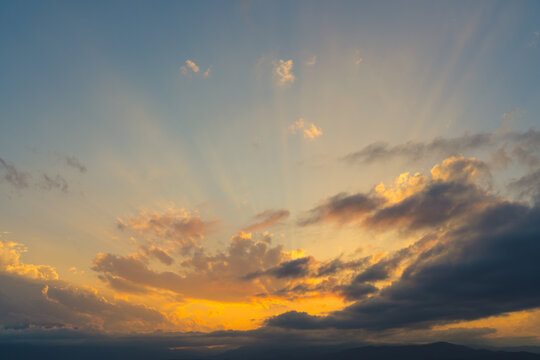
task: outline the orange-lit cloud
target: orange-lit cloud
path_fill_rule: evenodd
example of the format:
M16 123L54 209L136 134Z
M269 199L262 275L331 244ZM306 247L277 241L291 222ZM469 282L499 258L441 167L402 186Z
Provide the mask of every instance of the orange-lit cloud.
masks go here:
M272 210L268 209L254 216L254 222L244 228L243 231L247 232L265 230L263 229L268 229L278 224L289 217L290 213L289 211L284 209L278 210Z
M197 73L201 70L200 69L198 65L193 61L188 59L188 60L185 61L185 65L181 66L181 70L182 74L186 75L190 73L190 72Z
M274 69L276 77L277 75L278 84L283 86L284 85L292 84L295 80L295 76L292 72L293 64L293 60L289 60L285 61L280 59L278 63L276 63Z
M313 123L306 123L304 119L300 118L288 127L291 134L295 135L298 131L304 134L304 138L308 139L313 140L323 134L322 130Z
M139 214L127 217L125 220L120 218L116 221L119 229L132 232L146 237L145 240L149 243L160 242L184 252L188 251L195 247L199 246L206 234L213 231L218 221L203 221L197 213L192 214L183 209L170 208L164 211L157 211L143 210Z

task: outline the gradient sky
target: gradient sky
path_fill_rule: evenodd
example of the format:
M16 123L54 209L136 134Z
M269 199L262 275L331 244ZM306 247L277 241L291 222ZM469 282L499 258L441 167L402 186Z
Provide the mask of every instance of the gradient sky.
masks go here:
M468 339L472 341L540 345L540 284L538 280L540 247L540 131L540 3L533 1L187 1L26 2L2 1L0 9L0 334L64 330L109 334L130 331L141 333L232 330L244 331L247 337L262 331L301 332L304 339L316 339L322 333L335 340L344 334L359 340L412 341L411 330L417 339Z

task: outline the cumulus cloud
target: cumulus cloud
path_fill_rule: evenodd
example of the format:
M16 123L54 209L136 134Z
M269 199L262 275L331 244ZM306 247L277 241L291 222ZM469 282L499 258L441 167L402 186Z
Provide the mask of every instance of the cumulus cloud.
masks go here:
M299 132L303 133L304 138L311 140L313 140L318 137L322 135L323 133L320 127L318 127L313 123L307 123L302 117L289 126L289 132L294 135Z
M287 85L291 84L295 81L295 77L292 72L293 64L293 60L289 60L285 61L280 59L278 63L275 63L274 71L278 81L278 85Z
M2 286L0 290L0 325L6 329L43 329L60 328L111 331L125 331L126 327L135 330L144 330L170 325L167 320L162 314L155 310L144 306L134 305L124 301L111 301L100 295L94 289L78 288L58 279L58 275L53 267L46 265L35 265L23 263L19 258L27 249L22 245L14 242L0 241L0 282Z
M474 158L452 157L433 167L429 178L418 174L412 175L405 173L398 177L392 186L387 187L383 184L378 185L369 193L362 193L352 194L340 193L326 200L311 210L300 219L299 224L303 226L323 222L345 225L350 223L359 224L366 227L382 229L391 229L402 228L412 230L432 226L440 225L449 220L461 217L469 212L482 209L492 198L475 182L481 179L490 178L490 173L485 163Z
M271 228L277 225L289 217L290 213L288 210L284 209L276 210L269 209L257 214L254 218L254 221L243 229L244 232L258 231Z
M353 272L369 264L369 257L347 261L337 258L322 262L296 251L285 251L283 245L272 246L270 235L266 234L255 239L251 233L241 232L232 237L227 250L210 253L203 247L198 248L190 255L178 260L181 268L177 271L155 271L148 260L148 256L165 256L160 252L152 253L149 248L129 255L99 254L93 261L92 269L99 274L99 278L115 290L130 293L146 293L166 290L184 298L203 299L228 302L251 301L256 298L275 297L291 299L337 293L339 287L346 284L340 279L343 274ZM157 259L167 265L165 259Z
M135 287L145 287L153 289L165 289L189 298L199 298L223 301L232 301L245 300L264 290L267 284L257 283L248 283L242 279L246 274L277 265L283 261L291 258L291 254L283 250L283 246L279 245L272 247L267 240L259 241L254 240L249 233L239 233L232 238L229 246L225 252L219 252L215 254L207 254L203 248L197 249L192 256L186 258L181 262L182 270L178 272L159 272L152 269L141 259L137 255L122 256L110 254L99 254L94 260L93 270L101 274L105 280L114 279L121 281L125 291L128 284ZM109 285L116 286L109 281Z
M0 272L15 274L34 279L49 280L54 280L58 279L58 275L53 267L45 265L38 265L28 264L21 262L20 258L23 253L27 252L27 248L22 244L9 241L0 241Z
M382 331L387 329L429 327L457 321L467 321L519 311L540 308L540 288L530 285L536 283L535 276L540 270L537 259L540 254L540 227L537 220L540 216L538 202L531 205L509 201L491 194L489 188L480 185L480 174L486 167L474 159L452 158L434 167L431 176L411 194L407 193L402 197L384 199L378 206L365 208L366 199L379 196L376 191L366 196L356 196L350 200L355 206L339 207L342 197L325 202L321 208L315 211L319 220L340 218L338 214L331 214L332 202L336 202L335 209L344 209L346 220L353 212L368 226L426 228L429 232L412 245L392 253L360 269L349 284L340 288L345 297L356 302L343 309L324 316L313 316L306 313L293 311L267 319L268 326L302 329L340 328ZM530 177L522 182L528 185Z

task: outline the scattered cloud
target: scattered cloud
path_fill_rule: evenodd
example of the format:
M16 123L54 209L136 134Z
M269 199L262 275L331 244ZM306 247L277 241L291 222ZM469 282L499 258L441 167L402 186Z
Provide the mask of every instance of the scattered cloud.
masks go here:
M127 231L140 235L145 236L146 242L152 244L156 242L163 243L171 248L179 251L185 253L199 246L207 233L214 231L217 221L205 221L200 217L198 213L191 213L183 209L170 208L164 211L158 211L142 210L139 214L126 217L125 219L117 218L117 226L120 230Z
M293 66L293 60L289 60L285 61L280 59L279 63L275 63L275 68L274 70L278 80L278 85L287 85L291 84L295 81L295 77L292 72Z
M412 230L438 225L485 207L491 200L483 188L475 183L480 181L484 184L489 184L486 179L490 179L490 172L485 163L474 158L452 157L434 166L429 177L418 174L411 175L407 173L401 174L389 188L382 184L377 186L369 193L348 194L342 193L329 198L308 212L298 223L303 226L322 222L333 223L340 226L351 223L370 228L385 229L391 229L402 228Z
M35 265L23 263L19 258L27 249L21 244L10 242L0 241L0 282L3 286L0 290L0 323L4 329L77 329L90 331L123 332L127 328L137 331L143 331L149 328L171 327L169 321L157 310L144 306L131 304L123 300L114 301L108 300L92 289L75 287L59 279L55 269L47 265Z
M313 66L317 64L317 56L313 55L310 59L306 61L306 65L309 66Z
M536 31L532 33L532 35L531 39L528 43L528 47L533 48L539 47L538 46L540 39L540 31Z
M535 282L534 276L540 271L538 260L540 228L536 219L540 216L538 202L533 200L532 205L520 202L513 202L491 193L484 180L490 174L485 163L475 159L452 157L433 167L429 176L402 174L391 187L377 186L369 194L341 195L330 198L309 212L305 225L320 221L328 221L340 224L352 222L383 231L402 228L411 230L425 229L421 232L412 232L420 237L416 242L356 269L356 274L348 284L337 287L347 299L355 302L347 307L324 316L291 311L268 319L267 324L275 327L301 329L359 329L380 331L403 328L426 328L458 321L467 321L540 307L540 289L529 285ZM514 186L525 191L537 187L537 175L534 173L515 182Z
M87 170L86 166L83 165L76 157L72 156L69 156L65 158L65 160L67 165L76 169L80 172L84 174Z
M50 176L44 173L41 178L39 185L42 189L49 190L57 190L61 191L65 193L68 192L68 188L69 186L67 180L58 174L54 177L50 177Z
M0 178L16 189L35 188L48 191L56 190L67 193L69 189L69 185L68 180L58 173L55 176L49 175L46 171L39 174L31 174L31 173L19 170L15 165L0 158ZM86 168L74 157L66 157L65 160L67 165L75 168L82 173L86 172Z
M254 222L245 227L243 231L247 232L265 230L273 227L289 217L290 213L288 210L283 209L277 210L273 210L269 209L262 212L254 216Z
M537 155L540 151L540 132L534 129L523 132L512 131L508 126L516 115L522 112L519 108L503 115L504 120L503 127L498 131L490 133L465 134L461 136L450 138L438 137L429 142L411 141L401 144L393 145L383 142L375 142L367 145L360 150L346 155L341 159L352 164L368 164L380 161L395 159L403 159L410 162L415 162L427 159L444 158L461 155L469 151L485 149L492 150L497 163L508 163L508 160L500 159L501 155L506 155L512 161L534 167L540 165L540 159ZM509 152L505 149L503 154L501 147L510 147Z
M181 70L182 74L187 75L190 73L198 73L200 70L199 66L193 61L188 59L188 60L185 61L185 65L181 66Z
M304 138L311 140L313 140L323 134L322 129L318 127L313 123L307 123L302 117L289 126L289 130L291 134L295 134L299 132L303 133Z
M205 78L206 78L210 77L211 73L211 67L208 67L206 71L204 71L203 76Z
M29 173L19 171L14 164L6 162L4 159L0 158L0 168L3 173L3 179L11 185L18 189L27 188L29 185L29 181L31 177Z
M356 50L355 55L355 63L356 65L360 65L363 61L363 59L364 58L360 57L360 50Z

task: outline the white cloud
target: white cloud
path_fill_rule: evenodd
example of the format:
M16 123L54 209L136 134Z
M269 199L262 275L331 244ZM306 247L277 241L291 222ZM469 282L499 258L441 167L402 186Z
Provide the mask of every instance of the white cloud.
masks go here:
M276 63L275 70L275 74L276 74L278 79L278 83L281 85L285 85L290 84L294 82L295 78L294 74L292 72L293 64L293 60L289 60L285 61L280 59L278 64Z
M321 128L316 126L314 123L306 123L302 117L289 126L289 130L291 134L295 134L298 132L303 132L304 138L312 140L322 135L323 133Z

